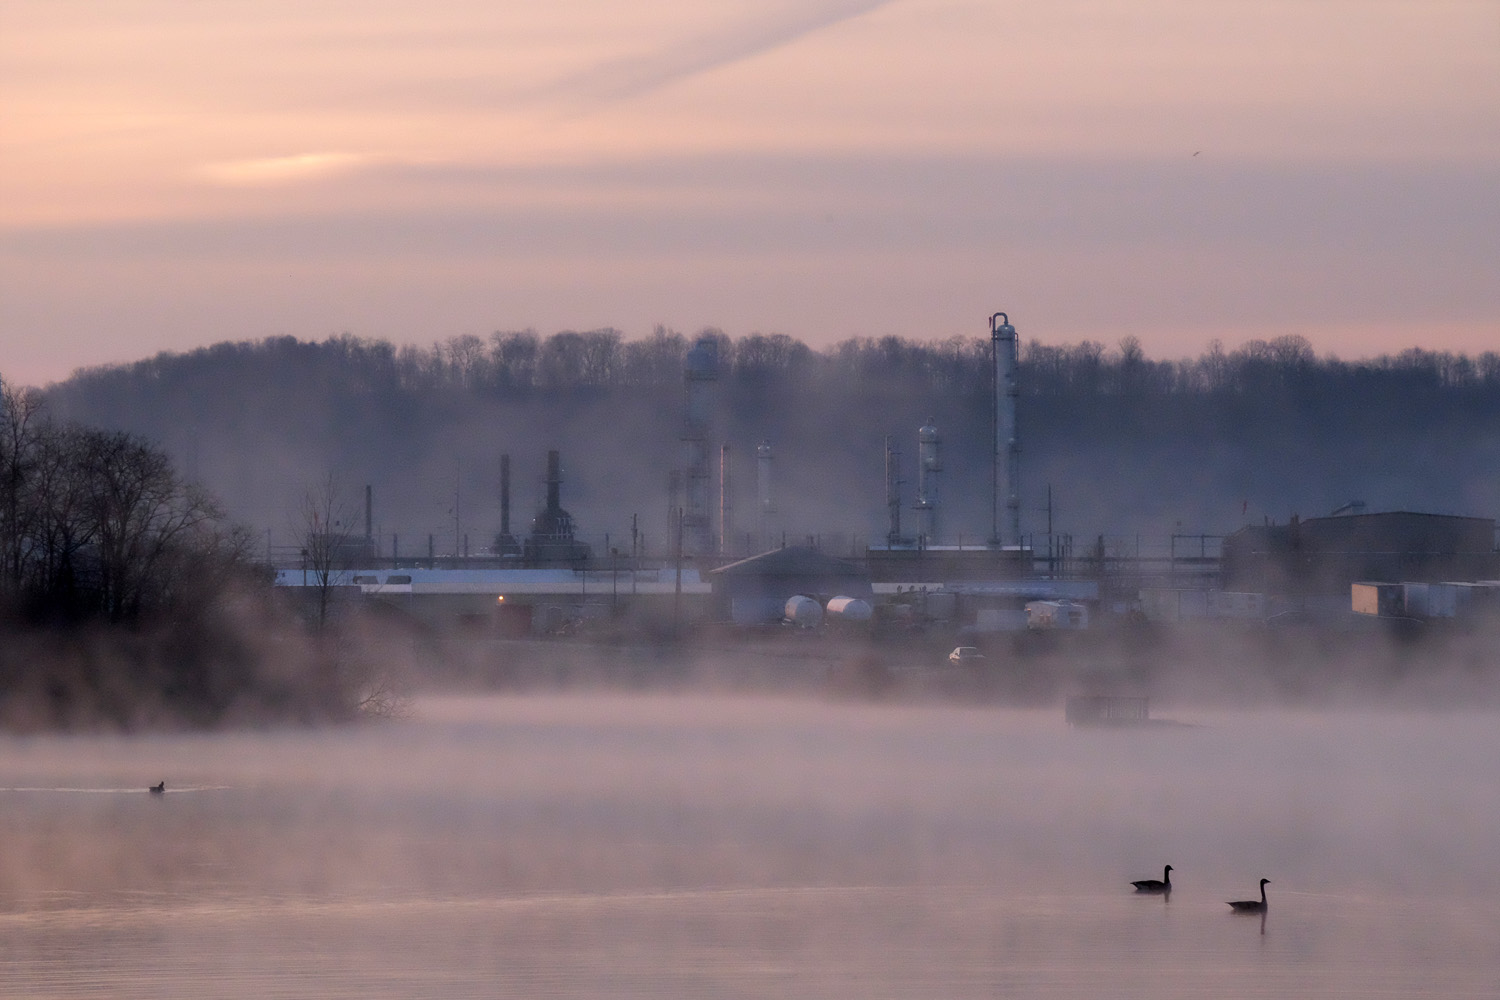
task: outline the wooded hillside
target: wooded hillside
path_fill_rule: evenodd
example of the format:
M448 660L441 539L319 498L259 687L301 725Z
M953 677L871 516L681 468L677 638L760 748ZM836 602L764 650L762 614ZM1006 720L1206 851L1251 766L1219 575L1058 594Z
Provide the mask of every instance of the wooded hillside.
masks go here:
M376 529L386 549L393 533L412 554L433 534L438 553L456 551L460 531L477 550L498 528L498 458L513 454L517 532L540 497L545 451L563 450L565 503L591 542L628 537L634 515L652 548L665 536L668 474L681 464L682 359L693 338L665 329L637 341L607 330L540 336L533 332L458 337L421 349L343 335L316 344L287 337L166 354L129 365L85 370L46 391L57 413L159 441L187 473L226 499L233 516L291 545L298 498L331 473L353 496L374 485ZM1420 350L1355 362L1317 356L1301 337L1256 341L1182 360L1151 360L1135 340L1055 346L1023 340L1021 383L1023 530L1044 532L1047 488L1052 487L1056 530L1077 535L1229 531L1246 522L1323 514L1355 498L1375 509L1410 509L1492 516L1500 512L1500 352L1466 355ZM754 446L765 439L775 448L777 532L880 538L885 531L883 443L894 434L913 481L917 427L932 417L944 435L943 540L989 532L990 379L989 340L856 339L819 351L786 336L729 337L709 330L720 351L720 437L734 449L737 526L753 531Z

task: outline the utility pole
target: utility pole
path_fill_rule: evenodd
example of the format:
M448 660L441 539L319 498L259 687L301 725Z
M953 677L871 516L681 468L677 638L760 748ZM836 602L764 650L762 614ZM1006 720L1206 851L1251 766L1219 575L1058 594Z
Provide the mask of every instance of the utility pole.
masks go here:
M680 634L681 624L682 577L683 541L683 512L681 507L674 509L673 515L675 540L674 545L675 554L674 558L675 566L674 613L674 635Z

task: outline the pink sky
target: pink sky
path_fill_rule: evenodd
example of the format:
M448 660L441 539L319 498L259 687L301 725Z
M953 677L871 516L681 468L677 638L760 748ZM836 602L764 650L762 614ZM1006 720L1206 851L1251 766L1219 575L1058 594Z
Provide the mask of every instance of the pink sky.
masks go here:
M819 346L852 336L982 336L990 312L1007 310L1023 336L1053 343L1138 336L1153 356L1196 354L1209 342L1303 333L1318 350L1350 358L1417 345L1473 352L1500 348L1500 16L1495 3L1391 0L1063 0L998 4L984 0L735 0L708 5L666 0L542 4L141 0L81 4L10 0L0 41L0 376L27 384L65 377L72 369L231 339L347 333L417 343L500 329L672 328L785 333Z

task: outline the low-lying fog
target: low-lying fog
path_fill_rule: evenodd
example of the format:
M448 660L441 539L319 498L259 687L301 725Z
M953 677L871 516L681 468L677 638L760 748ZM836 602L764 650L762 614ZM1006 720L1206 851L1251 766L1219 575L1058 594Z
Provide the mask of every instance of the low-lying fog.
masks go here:
M0 739L0 977L11 995L146 997L199 996L820 996L824 997L1219 996L1227 989L1281 996L1489 996L1500 978L1498 716L1478 713L1161 713L1193 725L1069 730L1059 710L863 704L822 700L694 695L530 695L419 699L408 718L330 730L123 738L39 736ZM1267 919L1232 916L1224 901L1255 897L1260 878L1271 878ZM1170 898L1134 896L1130 880L1160 877L1163 864L1175 866Z

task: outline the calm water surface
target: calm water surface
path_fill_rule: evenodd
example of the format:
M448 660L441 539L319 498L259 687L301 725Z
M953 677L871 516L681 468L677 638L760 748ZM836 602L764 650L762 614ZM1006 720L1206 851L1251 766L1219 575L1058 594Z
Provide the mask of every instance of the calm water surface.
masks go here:
M0 739L0 995L50 997L1007 997L1500 996L1500 718L1479 714L1176 714L1192 727L1070 732L1057 712L859 705L788 700L598 695L422 700L409 720L340 730L122 739L42 737ZM1272 878L1267 919L1231 915L1224 900L1254 897L1259 877ZM1174 864L1171 899L1133 896L1128 884ZM167 795L144 792L165 778Z

